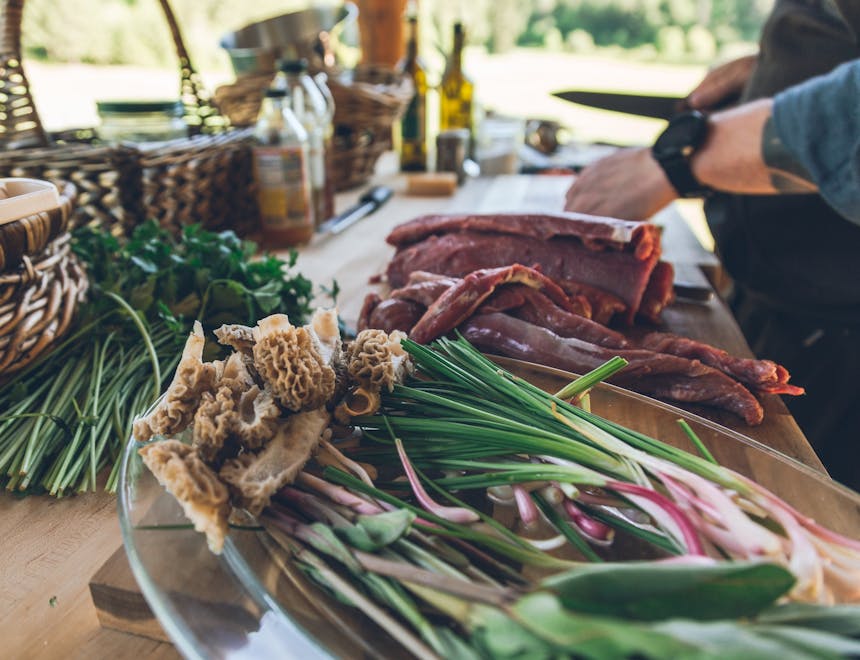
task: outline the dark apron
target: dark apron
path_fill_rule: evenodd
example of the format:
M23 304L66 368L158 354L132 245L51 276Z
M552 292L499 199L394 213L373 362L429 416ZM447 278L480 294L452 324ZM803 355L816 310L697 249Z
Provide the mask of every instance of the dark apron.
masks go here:
M860 368L860 227L839 216L817 195L745 196L718 194L707 200L704 208L723 265L736 284L731 306L755 355L784 364L792 374L792 381L808 390L804 397L785 397L787 405L834 478L860 489L860 387L856 381ZM771 96L784 89L816 75L827 73L843 62L860 57L860 1L779 0L763 29L759 61L741 101Z

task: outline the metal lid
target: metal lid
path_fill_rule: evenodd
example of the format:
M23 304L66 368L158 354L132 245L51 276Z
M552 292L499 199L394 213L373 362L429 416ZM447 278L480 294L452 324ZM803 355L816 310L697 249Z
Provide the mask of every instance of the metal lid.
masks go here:
M161 113L168 114L172 116L182 116L184 113L184 108L181 102L177 100L113 100L109 101L97 101L97 109L99 113L115 113L132 114Z
M279 70L285 73L300 74L308 71L308 61L305 59L297 59L295 60L281 60L279 63Z

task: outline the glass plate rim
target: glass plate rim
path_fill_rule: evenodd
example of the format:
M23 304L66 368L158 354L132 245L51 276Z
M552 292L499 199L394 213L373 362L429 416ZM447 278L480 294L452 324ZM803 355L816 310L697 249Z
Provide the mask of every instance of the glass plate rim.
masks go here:
M146 444L129 437L123 452L119 483L118 513L122 538L131 569L144 597L168 635L184 657L205 660L193 643L195 635L148 574L134 544L131 511L134 484L129 482L128 471L135 451ZM833 480L827 474L750 437L692 412L619 386L601 382L596 387L607 389L618 395L686 418L784 463L846 496L860 505L860 494ZM221 558L250 598L265 609L285 618L318 652L315 658L333 658L330 652L299 624L294 620L255 575L240 551L228 536ZM577 377L575 373L549 366L487 353L487 357L504 369L514 372L519 368L543 373L569 381Z

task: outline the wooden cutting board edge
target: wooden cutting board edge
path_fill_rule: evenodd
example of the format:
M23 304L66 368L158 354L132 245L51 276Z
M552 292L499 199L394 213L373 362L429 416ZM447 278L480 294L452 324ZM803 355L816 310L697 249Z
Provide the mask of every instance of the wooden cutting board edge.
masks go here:
M90 594L100 623L102 627L146 637L158 641L172 643L146 601L132 573L123 547L119 547L92 577L89 582Z

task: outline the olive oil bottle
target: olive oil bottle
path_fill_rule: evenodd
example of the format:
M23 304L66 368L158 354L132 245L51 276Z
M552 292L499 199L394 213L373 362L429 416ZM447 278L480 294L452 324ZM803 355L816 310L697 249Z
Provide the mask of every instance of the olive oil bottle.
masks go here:
M400 71L411 79L415 92L405 112L400 124L400 168L404 171L423 171L427 169L427 130L426 119L428 84L426 70L419 56L417 17L409 17L410 32L405 57L399 67Z
M440 98L440 131L465 128L472 132L472 120L474 85L464 72L462 64L462 57L465 40L465 33L462 23L456 22L454 26L454 41L453 48L441 81Z

